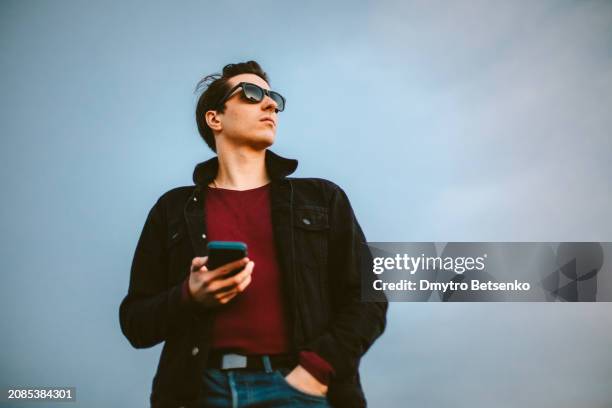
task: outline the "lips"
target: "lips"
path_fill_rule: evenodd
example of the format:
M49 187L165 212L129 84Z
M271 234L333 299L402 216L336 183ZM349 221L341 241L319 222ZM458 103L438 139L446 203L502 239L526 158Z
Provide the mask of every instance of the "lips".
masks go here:
M273 123L272 124L274 127L276 124L274 120L270 118L261 118L263 119L260 119L260 121Z

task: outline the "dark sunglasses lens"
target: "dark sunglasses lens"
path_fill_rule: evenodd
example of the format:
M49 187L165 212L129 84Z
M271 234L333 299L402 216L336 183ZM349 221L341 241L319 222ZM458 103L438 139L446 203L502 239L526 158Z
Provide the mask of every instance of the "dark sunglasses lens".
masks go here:
M252 84L244 84L243 86L243 90L245 97L249 100L254 102L258 102L262 100L264 94L262 89Z
M277 108L279 111L283 111L285 106L285 101L283 97L278 93L271 90L270 95L271 99L277 104Z

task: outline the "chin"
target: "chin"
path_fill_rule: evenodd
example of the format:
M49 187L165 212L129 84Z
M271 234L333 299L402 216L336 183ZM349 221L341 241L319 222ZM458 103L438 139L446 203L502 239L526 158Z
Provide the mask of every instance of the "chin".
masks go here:
M251 145L254 148L258 150L263 150L273 145L275 138L275 134L262 134L252 137L249 141Z

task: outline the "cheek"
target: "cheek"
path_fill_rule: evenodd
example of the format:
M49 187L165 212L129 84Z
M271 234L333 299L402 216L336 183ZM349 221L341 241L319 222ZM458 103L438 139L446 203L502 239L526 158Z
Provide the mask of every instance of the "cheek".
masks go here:
M226 111L227 119L228 119L224 127L227 133L236 136L254 136L263 134L276 133L274 128L259 120L263 113L258 109L257 105L250 106L246 105L238 108Z
M234 110L227 113L225 127L226 131L231 134L238 134L243 133L243 130L245 127L244 113L243 113L238 110Z
M232 111L229 117L230 119L230 124L231 128L236 129L247 129L252 127L253 119L253 113L247 109L237 109Z

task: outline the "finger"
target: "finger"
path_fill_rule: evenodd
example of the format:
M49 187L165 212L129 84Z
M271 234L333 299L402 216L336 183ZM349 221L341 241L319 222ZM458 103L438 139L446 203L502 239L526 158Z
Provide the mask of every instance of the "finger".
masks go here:
M203 265L199 267L198 271L203 272L209 271L208 270L207 265L206 265L209 258L210 257L206 256L202 258L202 261Z
M249 261L244 269L239 273L233 276L223 279L217 279L209 284L209 291L212 293L216 293L225 292L233 289L239 285L242 282L251 274L254 267L254 261Z
M208 256L204 256L206 257L196 257L192 259L191 266L191 271L195 271L199 269L204 265L205 265L208 259Z
M205 264L208 258L208 256L203 256L205 257L194 257L192 260L192 266L197 267L199 267Z
M215 280L208 285L208 292L214 295L216 295L231 291L237 287L238 283L232 278L220 280Z
M253 261L249 261L243 270L236 275L239 281L242 281L248 277L252 275L254 268L254 263Z
M252 275L249 274L241 283L229 290L225 292L221 292L216 295L217 299L224 299L227 297L233 297L240 293L244 291L249 284L251 283L252 279Z
M220 280L220 282L224 282L230 285L238 286L241 283L248 277L251 275L254 267L254 261L249 261L246 265L243 270L236 274L225 279Z
M232 300L237 294L238 292L234 290L228 292L220 294L216 296L217 300L217 302L221 304L225 304Z
M246 287L250 284L252 279L251 276L253 275L248 275L244 281L243 281L237 286L229 290L224 292L220 292L217 294L215 296L218 302L222 304L226 303L238 294L244 291Z
M252 279L252 275L248 275L237 287L237 292L243 292L250 283L251 283Z
M225 264L221 266L216 269L210 271L211 273L211 279L215 279L224 275L236 269L242 269L249 261L249 257L244 257L244 258Z

